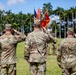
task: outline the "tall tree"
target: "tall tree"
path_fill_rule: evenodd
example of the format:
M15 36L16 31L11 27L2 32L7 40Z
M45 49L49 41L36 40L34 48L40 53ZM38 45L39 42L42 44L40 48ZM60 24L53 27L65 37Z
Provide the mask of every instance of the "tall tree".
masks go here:
M54 11L55 13L55 14L59 15L60 19L62 19L62 15L64 11L65 10L61 7L56 7L58 8Z
M28 25L30 25L30 31L32 31L32 26L34 19L34 15L29 13L27 15L26 21L28 21Z
M59 25L55 22L57 21L53 21L51 25L52 27L52 32L55 33L55 37L57 37L57 33L59 33Z
M70 7L69 11L71 15L72 27L74 28L73 20L74 18L74 9L75 11L74 7Z
M53 10L52 9L53 7L50 2L48 3L44 3L43 6L43 12L44 14L47 8L48 11L50 16Z

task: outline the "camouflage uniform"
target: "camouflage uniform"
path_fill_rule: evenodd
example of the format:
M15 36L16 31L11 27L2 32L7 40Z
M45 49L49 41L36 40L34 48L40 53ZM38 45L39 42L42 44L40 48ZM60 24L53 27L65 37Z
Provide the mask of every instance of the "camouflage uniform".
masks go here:
M62 75L76 75L76 39L72 37L73 38L66 38L63 40L62 41L59 46L58 49L58 54L57 58L58 64L62 70Z
M56 35L51 33L54 38L55 38L55 42L53 42L51 43L52 47L52 48L53 53L51 54L55 55L56 53L56 48L57 50L56 46L57 38L54 36ZM50 54L50 44L47 44L47 52L49 56Z
M16 48L18 43L22 41L24 41L25 37L26 36L21 33L17 31L16 32L15 31L16 35L9 34L5 34L0 37L1 49L2 51L0 55L1 55L1 64L0 62L1 68L0 75L15 75L16 67L16 60L17 62L16 55ZM8 28L11 26L9 25L7 26L10 26L6 28ZM18 34L18 35L17 36L17 34Z
M54 56L56 53L56 44L54 43L52 43L52 49Z
M56 43L53 42L52 45L52 49L54 56L56 53L56 48L57 50L56 45ZM56 38L54 33L53 32L52 36L55 37L55 42L57 42L57 38Z
M47 54L50 55L51 54L50 51L50 44L47 44Z
M34 30L33 32L29 33L27 37L26 36L25 46L25 50L24 54L25 52L24 56L25 54L25 58L30 64L30 68L31 74L29 75L45 75L46 69L46 59L47 47L47 43L54 42L55 39L48 33L47 34L40 30Z

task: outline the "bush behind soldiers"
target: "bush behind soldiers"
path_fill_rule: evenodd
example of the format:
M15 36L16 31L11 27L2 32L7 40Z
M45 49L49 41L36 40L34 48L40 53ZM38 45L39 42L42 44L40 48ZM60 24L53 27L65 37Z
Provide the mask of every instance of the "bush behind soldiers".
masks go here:
M74 34L72 30L70 29L68 29L67 34L67 38L66 38L63 40L62 41L59 46L58 49L58 54L57 59L59 67L62 69L62 75L76 75L76 38L74 38Z
M26 61L30 63L30 72L31 70L30 75L45 75L46 69L46 56L47 48L46 44L52 42L56 41L55 40L49 33L48 34L44 28L44 32L45 31L44 33L41 29L40 22L39 20L35 20L34 23L34 31L28 34L28 35L25 42L25 59L28 60Z
M5 31L4 36L3 34L0 38L1 47L0 48L1 53L0 54L0 62L1 60L0 65L1 65L0 68L1 68L0 71L0 75L16 75L16 61L17 63L16 54L16 48L18 43L25 40L26 36L19 32L14 29L12 29L11 24L6 24L5 27ZM13 30L16 35L12 35L12 32Z

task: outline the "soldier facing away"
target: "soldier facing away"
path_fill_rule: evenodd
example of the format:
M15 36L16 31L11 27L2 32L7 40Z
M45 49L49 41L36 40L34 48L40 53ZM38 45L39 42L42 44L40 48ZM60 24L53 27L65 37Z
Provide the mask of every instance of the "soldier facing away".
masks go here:
M14 29L12 29L11 25L12 24L6 24L5 27L5 31L4 36L3 34L0 38L1 47L0 52L1 50L0 57L1 58L0 61L1 68L0 71L0 75L16 75L16 60L17 62L16 55L16 48L18 43L25 40L26 36L23 34ZM15 35L12 35L12 30L14 31Z
M27 38L26 36L25 47L24 56L28 63L29 61L30 65L30 72L31 70L30 75L45 75L46 69L46 59L47 47L47 43L54 42L55 40L48 32L47 33L45 29L44 31L46 32L41 31L41 27L40 22L39 20L35 20L34 23L34 31L28 34Z
M67 38L63 39L59 46L58 47L58 52L57 59L59 67L62 69L62 75L76 75L76 38L74 38L74 34L73 31L69 30L67 32Z

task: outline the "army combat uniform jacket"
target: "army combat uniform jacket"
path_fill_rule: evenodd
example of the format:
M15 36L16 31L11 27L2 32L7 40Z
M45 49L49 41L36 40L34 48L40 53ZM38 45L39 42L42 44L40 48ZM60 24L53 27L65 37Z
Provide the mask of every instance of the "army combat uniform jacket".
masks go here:
M11 35L4 34L4 35L0 37L1 48L0 51L1 51L0 54L0 62L1 60L0 64L11 64L16 63L17 59L16 58L16 47L19 42L24 41L24 39L27 37L21 33L19 35L15 35L9 34Z
M65 65L65 68L69 68L73 67L76 63L76 39L74 38L67 38L63 40L62 41L59 46L58 49L58 54L57 58L58 64L61 68L64 68Z
M27 37L26 36L25 46L25 50L24 54L25 52L24 56L25 54L25 59L30 62L45 62L46 60L47 44L47 43L54 42L55 42L55 39L48 33L44 33L43 31L37 30L32 31L34 32L29 33Z

